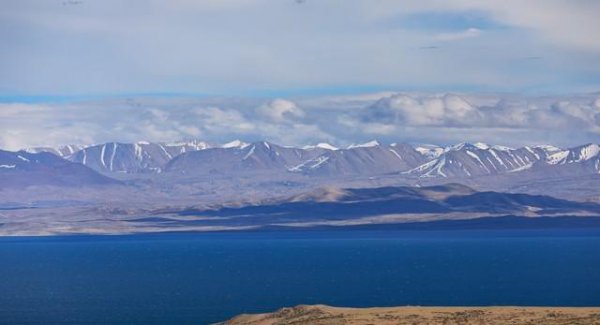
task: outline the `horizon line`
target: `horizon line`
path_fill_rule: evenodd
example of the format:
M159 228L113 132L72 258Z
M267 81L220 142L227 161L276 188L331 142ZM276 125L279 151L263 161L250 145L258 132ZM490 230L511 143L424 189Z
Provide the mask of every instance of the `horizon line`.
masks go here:
M363 86L341 86L304 88L270 89L254 91L222 92L201 92L167 91L127 92L120 93L102 92L96 92L72 94L59 93L55 94L42 93L32 94L20 94L0 93L0 103L57 103L78 101L112 99L132 97L181 98L259 98L269 99L279 97L320 97L365 94L388 92L397 93L407 92L426 93L448 93L473 94L518 95L530 97L577 95L595 95L600 94L600 90L582 90L576 91L570 90L554 91L556 90L535 91L525 89L520 91L501 89L485 89L485 87L417 87L395 86L361 85Z

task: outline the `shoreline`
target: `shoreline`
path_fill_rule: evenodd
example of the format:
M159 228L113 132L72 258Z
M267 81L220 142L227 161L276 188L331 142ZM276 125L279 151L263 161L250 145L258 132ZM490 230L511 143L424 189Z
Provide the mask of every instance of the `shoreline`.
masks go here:
M405 228L398 224L334 227L325 227L293 228L289 227L275 228L262 228L227 230L178 230L156 231L124 232L76 232L52 233L0 234L0 241L38 240L97 239L151 238L155 239L194 236L199 238L216 236L231 237L260 237L273 234L274 238L288 239L293 238L297 239L307 235L317 238L345 238L349 234L364 234L358 238L368 238L378 235L385 234L395 238L425 238L437 234L467 238L478 238L492 235L500 237L528 237L547 236L570 237L595 237L600 236L600 226L585 227L581 225L574 225L570 227L509 227L487 228L431 227ZM399 237L394 235L404 235Z
M589 307L499 306L473 307L455 307L445 306L431 307L411 306L358 308L336 307L324 305L300 305L295 307L283 308L271 313L255 314L243 314L226 321L216 324L223 325L264 325L287 324L315 324L324 325L347 324L365 325L370 324L508 324L600 324L600 307Z
M421 221L361 224L347 225L293 226L271 225L248 225L231 227L182 225L175 227L147 224L136 224L121 228L66 227L21 230L8 228L11 224L0 224L0 238L37 238L92 236L105 237L174 234L213 234L228 233L232 234L241 233L267 233L350 232L375 231L421 233L441 231L442 232L485 232L494 231L498 232L533 231L562 231L585 230L591 232L600 232L600 216L552 216L530 217L506 215L506 216L485 217L461 219L445 219Z

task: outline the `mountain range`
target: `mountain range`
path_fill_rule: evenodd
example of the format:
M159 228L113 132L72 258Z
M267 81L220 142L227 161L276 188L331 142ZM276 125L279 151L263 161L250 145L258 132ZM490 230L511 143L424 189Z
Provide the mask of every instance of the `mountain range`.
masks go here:
M0 234L25 234L87 232L112 233L173 230L220 230L270 227L284 223L288 226L301 225L336 225L477 218L495 216L581 216L600 215L597 205L600 199L600 145L588 144L565 149L547 145L516 148L480 143L463 143L446 147L430 145L384 144L374 141L340 148L324 143L300 147L283 146L264 141L250 142L234 141L220 145L199 141L187 141L178 143L108 143L86 146L67 146L56 148L32 148L16 152L0 151Z
M252 173L266 171L278 173L282 172L324 177L334 177L368 175L372 176L393 173L401 174L406 177L462 179L490 175L529 173L552 170L562 174L566 170L572 174L598 174L600 170L600 147L596 144L589 144L563 149L548 145L511 148L504 146L492 146L482 143L462 143L448 147L430 146L413 146L406 144L381 144L376 141L340 148L324 143L313 146L296 147L282 146L267 142L246 143L238 140L224 145L216 146L200 141L193 141L167 144L143 142L131 143L119 143L115 142L89 146L66 146L55 148L30 148L27 152L50 152L72 162L79 163L106 175L170 172L184 174L223 174Z

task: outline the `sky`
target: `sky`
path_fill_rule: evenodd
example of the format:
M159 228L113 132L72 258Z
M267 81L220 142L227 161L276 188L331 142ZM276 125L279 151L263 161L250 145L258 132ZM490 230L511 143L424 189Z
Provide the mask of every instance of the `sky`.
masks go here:
M599 141L600 39L596 34L600 27L600 2L589 0L537 0L517 1L433 0L411 1L385 0L171 0L102 0L2 1L0 20L0 147L13 150L27 146L145 140L166 141L195 137L222 143L233 138L266 139L285 144L327 141L344 145L376 138L387 141L451 143L457 141L483 141L508 144L542 143L571 144Z

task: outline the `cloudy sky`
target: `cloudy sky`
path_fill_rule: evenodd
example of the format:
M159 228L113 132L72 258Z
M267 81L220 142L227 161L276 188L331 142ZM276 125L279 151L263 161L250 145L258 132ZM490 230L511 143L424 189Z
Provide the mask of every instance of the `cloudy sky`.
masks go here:
M599 141L600 107L600 39L596 34L600 27L600 2L589 0L476 1L472 0L435 1L359 0L178 0L166 1L66 0L2 1L0 16L0 148L15 149L25 146L143 140L168 141L192 137L221 142L237 137L252 139L264 138L281 143L295 144L322 141L344 144L377 138L392 141L449 143L457 141L482 141L511 144L548 142L562 145Z

